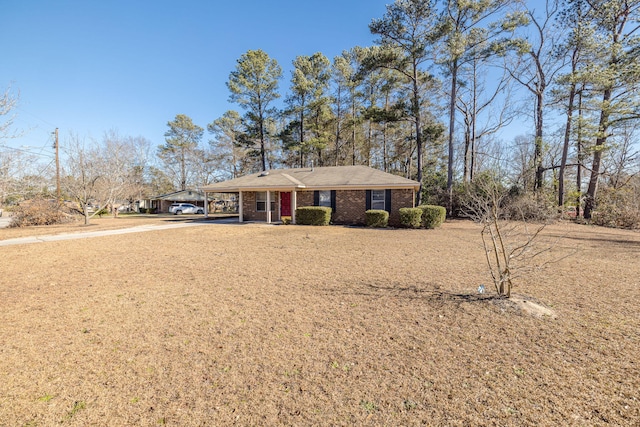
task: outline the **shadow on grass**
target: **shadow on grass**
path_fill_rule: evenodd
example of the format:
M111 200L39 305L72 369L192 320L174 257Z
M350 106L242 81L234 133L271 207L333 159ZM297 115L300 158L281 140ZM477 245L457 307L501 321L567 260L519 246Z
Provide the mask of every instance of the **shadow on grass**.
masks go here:
M359 295L372 300L377 300L385 298L398 300L402 299L427 305L434 309L441 309L447 307L456 310L463 305L469 304L473 305L498 308L502 312L509 312L521 314L526 313L543 318L548 316L555 318L555 314L537 299L526 296L512 294L511 299L493 292L488 293L464 292L442 289L436 284L426 284L422 287L412 286L387 286L375 284L362 284L361 287L353 289L353 292L344 292L353 295Z
M427 283L422 286L409 286L403 285L397 286L366 283L361 283L350 289L342 289L340 292L347 294L358 295L371 298L399 298L411 300L421 300L429 303L442 305L446 304L479 303L496 302L508 299L493 293L459 292L441 289L440 285Z
M164 213L162 214L140 214L139 218L151 218L156 219L161 222L170 223L199 223L222 222L227 223L238 222L238 214L209 214L209 217L205 217L201 214L187 214L177 215ZM133 216L127 217L132 218Z

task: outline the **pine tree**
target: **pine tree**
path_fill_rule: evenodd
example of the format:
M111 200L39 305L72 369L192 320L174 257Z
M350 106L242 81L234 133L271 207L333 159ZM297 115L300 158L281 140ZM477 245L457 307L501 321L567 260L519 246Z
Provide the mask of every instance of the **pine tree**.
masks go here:
M173 121L167 123L169 129L165 134L165 144L158 147L158 155L167 167L174 172L177 177L180 190L186 190L189 171L189 162L192 153L196 150L205 130L199 126L194 124L191 118L183 114L178 114Z
M227 85L231 93L229 101L237 103L246 111L244 118L247 137L244 142L258 153L263 171L267 169L267 154L266 150L268 137L268 122L276 115L276 109L271 106L272 102L279 98L278 85L283 72L276 60L272 59L262 50L249 50L238 59L235 71L231 71Z

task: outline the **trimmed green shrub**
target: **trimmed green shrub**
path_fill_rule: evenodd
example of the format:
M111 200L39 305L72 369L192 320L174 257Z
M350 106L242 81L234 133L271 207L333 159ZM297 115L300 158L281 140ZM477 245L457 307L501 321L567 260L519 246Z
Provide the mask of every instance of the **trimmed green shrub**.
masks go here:
M384 210L372 210L374 209L365 211L366 225L369 227L385 228L388 224L389 213Z
M439 226L443 223L446 218L446 208L441 206L429 205L422 205L418 207L422 210L422 225L426 228L431 229L435 228Z
M330 207L312 206L307 206L305 207L298 207L296 210L296 223L302 225L318 225L322 226L330 224L332 210Z
M412 228L420 228L422 224L422 216L423 210L420 208L399 208L400 222L403 227Z

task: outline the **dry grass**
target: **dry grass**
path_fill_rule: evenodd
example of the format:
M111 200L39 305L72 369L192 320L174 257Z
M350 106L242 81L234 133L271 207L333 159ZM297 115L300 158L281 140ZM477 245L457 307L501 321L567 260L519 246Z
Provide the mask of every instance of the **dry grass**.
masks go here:
M216 225L0 248L0 425L16 426L85 425L198 425L638 425L640 418L640 264L640 233L564 224L548 228L547 236L563 236L555 254L579 251L543 272L520 282L514 291L553 309L557 318L532 316L510 303L474 293L480 283L489 284L477 228L468 222L449 222L435 230L380 230L357 228L248 225ZM124 222L125 218L97 221L94 229ZM15 237L12 230L0 230L0 239Z

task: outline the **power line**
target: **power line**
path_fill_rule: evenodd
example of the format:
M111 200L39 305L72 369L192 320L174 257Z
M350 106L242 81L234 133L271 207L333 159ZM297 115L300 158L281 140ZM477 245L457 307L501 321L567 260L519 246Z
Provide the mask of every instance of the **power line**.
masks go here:
M41 121L51 127L55 127L55 125L40 117L36 115L25 110L19 106L16 106L15 109L27 114Z
M38 147L40 148L40 152L35 152L22 148L18 148L7 146L0 146L0 151L5 150L10 150L14 151L28 154L38 156L46 157L51 158L55 157L55 153L50 153L44 152L43 154L43 151L45 147Z

